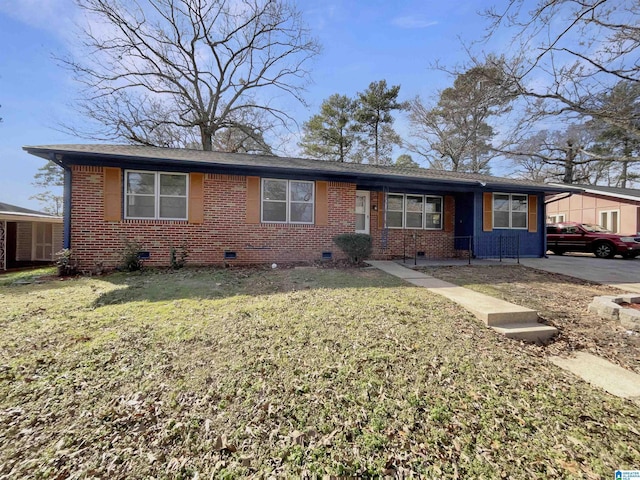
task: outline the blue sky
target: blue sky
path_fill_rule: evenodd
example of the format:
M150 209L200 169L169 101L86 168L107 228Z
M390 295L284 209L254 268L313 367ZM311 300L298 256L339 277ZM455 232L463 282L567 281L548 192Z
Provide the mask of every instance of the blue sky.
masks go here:
M468 41L479 38L483 34L484 21L477 13L485 4L477 1L446 2L429 0L348 0L344 1L300 0L298 5L313 33L320 41L324 51L313 65L312 80L306 95L310 108L295 107L292 114L300 124L317 112L323 99L334 93L352 96L373 81L384 79L391 85L401 84L400 97L404 101L418 95L428 99L453 81L444 74L430 69L430 65L438 60L450 66L466 60L461 40ZM79 14L71 0L1 0L0 6L0 116L4 119L0 126L0 201L30 208L41 208L38 203L28 198L36 192L30 182L43 161L22 151L21 146L66 143L92 143L88 140L73 137L58 130L57 124L75 114L71 106L77 93L77 87L69 77L69 73L58 66L52 57L70 51L74 46L73 23ZM405 119L397 115L396 128L404 137L407 128Z

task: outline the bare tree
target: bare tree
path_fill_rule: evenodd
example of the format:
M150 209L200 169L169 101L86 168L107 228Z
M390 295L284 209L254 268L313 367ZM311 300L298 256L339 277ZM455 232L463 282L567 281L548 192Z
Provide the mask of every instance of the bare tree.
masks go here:
M461 171L489 173L489 162L496 156L492 143L495 132L489 121L508 112L513 95L500 69L493 66L476 66L457 76L452 87L444 89L440 94L436 104L430 106L418 97L409 103L409 116L412 137L416 140L407 146L410 150L425 157L432 168L437 168Z
M59 59L83 86L83 98L78 105L79 111L100 125L100 129L71 128L81 135L104 139L124 139L130 142L151 145L182 145L196 138L201 149L212 150L217 135L226 130L240 132L253 142L264 143L264 123L256 125L243 123L263 113L279 124L287 126L293 120L287 112L275 104L278 97L287 96L303 102L301 95L308 79L307 63L319 52L319 44L311 38L298 10L286 0L134 0L123 2L116 0L75 0L95 24L84 28L81 35L83 49L77 57Z
M629 130L636 136L640 133L638 122L605 107L598 99L620 81L635 83L640 82L640 3L636 0L538 0L534 5L524 0L507 0L505 8L499 11L495 7L485 12L491 22L487 38L511 34L511 41L500 41L508 46L510 57L508 61L497 64L512 81L517 93L527 100L529 115L537 118L567 114L584 120L589 117Z
M593 133L583 124L569 125L564 131L543 130L525 139L521 143L501 152L513 160L517 169L517 175L531 180L561 182L567 184L577 183L590 184L600 183L603 179L604 171L593 156L589 152L594 140Z

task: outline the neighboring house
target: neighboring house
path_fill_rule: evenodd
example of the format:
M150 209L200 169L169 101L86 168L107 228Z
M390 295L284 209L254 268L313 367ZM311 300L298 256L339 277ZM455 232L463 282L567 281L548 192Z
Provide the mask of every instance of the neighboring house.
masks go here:
M93 145L24 146L25 151L56 163L65 169L65 246L73 249L82 269L118 266L127 242L139 244L147 265L169 265L170 249L186 247L190 264L299 262L345 258L332 241L336 234L356 232L371 234L374 247L372 257L381 259L420 254L431 257L465 256L471 238L475 257L495 257L510 253L530 257L541 257L546 252L544 195L569 191L571 187L545 185L526 181L479 175L420 169L406 169L304 159L137 146Z
M63 241L63 219L52 215L0 202L0 271L9 269L35 265L42 263L51 263L54 259L55 253L62 249Z
M584 191L570 195L557 195L547 199L547 223L555 223L567 221L596 224L600 225L615 233L628 234L626 233L640 234L640 190L590 185L572 185ZM563 186L558 184L554 186Z

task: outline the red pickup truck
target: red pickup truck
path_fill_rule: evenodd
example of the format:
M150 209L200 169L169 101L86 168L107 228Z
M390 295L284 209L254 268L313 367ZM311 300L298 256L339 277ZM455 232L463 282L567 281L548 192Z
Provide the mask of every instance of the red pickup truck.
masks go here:
M547 225L547 248L555 254L560 255L566 252L593 252L597 258L611 258L618 254L629 259L640 255L640 235L623 235L615 234L598 225L572 222L559 223Z

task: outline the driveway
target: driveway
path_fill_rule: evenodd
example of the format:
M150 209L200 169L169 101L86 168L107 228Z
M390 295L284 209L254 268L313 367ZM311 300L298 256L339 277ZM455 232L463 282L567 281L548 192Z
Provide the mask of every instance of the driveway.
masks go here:
M618 257L611 259L600 259L588 254L567 254L561 256L550 254L548 258L532 258L520 259L520 264L533 268L550 272L563 274L598 283L610 285L629 291L640 293L640 259L626 260Z

